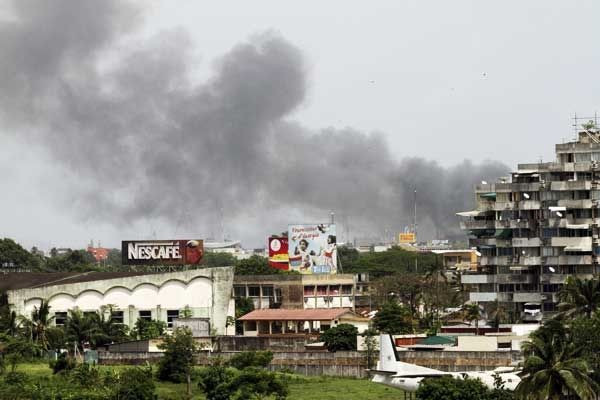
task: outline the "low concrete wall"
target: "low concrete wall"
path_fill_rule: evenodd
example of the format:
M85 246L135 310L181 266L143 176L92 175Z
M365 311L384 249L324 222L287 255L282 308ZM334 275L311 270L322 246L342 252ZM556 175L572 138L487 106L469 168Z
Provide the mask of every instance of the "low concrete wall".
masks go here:
M213 344L213 350L222 352L237 351L268 350L274 352L305 351L305 343L314 342L318 340L318 334L313 335L299 334L285 334L286 335L250 336L220 336L216 338Z

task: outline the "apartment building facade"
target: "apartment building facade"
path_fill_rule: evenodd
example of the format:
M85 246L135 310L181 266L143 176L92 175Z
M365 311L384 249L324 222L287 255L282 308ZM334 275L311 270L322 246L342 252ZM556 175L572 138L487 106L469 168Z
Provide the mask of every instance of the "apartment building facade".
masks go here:
M501 178L495 183L483 183L475 187L476 208L472 211L457 213L461 218L460 227L469 234L469 244L481 253L480 264L476 270L462 275L461 282L474 290L470 294L470 299L490 309L500 306L507 311L512 321L538 321L557 312L558 293L568 276L574 275L582 278L590 278L599 271L600 244L598 240L600 218L598 207L600 199L600 132L596 129L587 129L578 133L578 140L555 145L556 161L543 163L519 164L516 172L512 173L510 178Z

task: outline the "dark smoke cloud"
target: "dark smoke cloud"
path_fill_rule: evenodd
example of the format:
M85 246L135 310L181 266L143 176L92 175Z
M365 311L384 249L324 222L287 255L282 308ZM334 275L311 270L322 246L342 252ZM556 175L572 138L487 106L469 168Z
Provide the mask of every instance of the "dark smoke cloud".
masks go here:
M300 51L274 32L266 32L236 46L215 63L212 78L202 84L193 81L188 70L192 45L185 32L168 32L139 44L121 41L140 24L140 11L120 1L57 1L49 3L18 0L14 5L16 20L0 23L0 121L4 132L18 132L47 149L56 161L68 169L78 184L69 188L69 198L75 201L74 212L81 216L90 214L113 223L157 219L172 225L183 224L206 234L224 214L234 234L260 243L264 234L283 230L288 223L327 218L328 210L335 210L355 236L395 231L410 223L414 188L418 190L419 219L430 235L458 235L455 212L472 207L472 185L482 179L491 180L507 172L507 167L494 161L477 165L467 161L449 169L419 157L398 161L381 134L368 134L350 129L326 129L314 133L287 118L304 100L307 88L305 65ZM250 218L263 220L261 227L247 228L242 222Z

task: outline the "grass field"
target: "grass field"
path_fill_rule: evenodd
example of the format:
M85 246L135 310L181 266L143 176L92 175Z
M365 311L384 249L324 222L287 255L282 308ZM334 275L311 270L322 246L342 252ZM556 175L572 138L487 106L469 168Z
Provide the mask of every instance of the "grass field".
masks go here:
M358 379L327 377L306 377L299 375L289 384L290 391L289 400L404 400L403 391L373 383L367 380ZM185 400L186 385L167 383L157 381L157 393L160 400ZM51 376L52 372L47 364L37 363L33 364L23 364L19 366L19 370L33 377ZM196 383L192 383L193 400L200 400L204 398ZM114 368L119 369L124 367L100 367L104 368Z

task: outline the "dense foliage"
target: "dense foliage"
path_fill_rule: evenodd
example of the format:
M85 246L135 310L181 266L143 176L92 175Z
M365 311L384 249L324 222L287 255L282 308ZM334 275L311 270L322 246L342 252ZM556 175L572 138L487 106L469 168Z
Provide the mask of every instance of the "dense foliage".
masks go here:
M232 400L265 399L271 396L278 400L286 399L289 392L287 381L278 374L264 369L272 354L261 354L257 352L251 355L242 355L235 361L228 365L235 364L242 369L229 367L219 359L215 360L211 366L202 370L199 377L199 386L204 393L207 400Z
M513 398L511 392L505 390L500 387L490 390L479 379L458 379L448 376L440 378L426 378L420 384L416 394L417 400L509 400Z
M395 334L404 334L413 332L413 324L412 315L409 309L395 301L389 301L380 309L373 319L373 327L382 333Z
M320 335L320 340L325 343L325 345L329 352L357 350L357 340L358 330L356 326L349 324L340 324L336 326L328 329Z
M252 367L265 368L270 364L273 358L273 353L269 351L248 351L239 353L230 358L227 364L239 370Z

